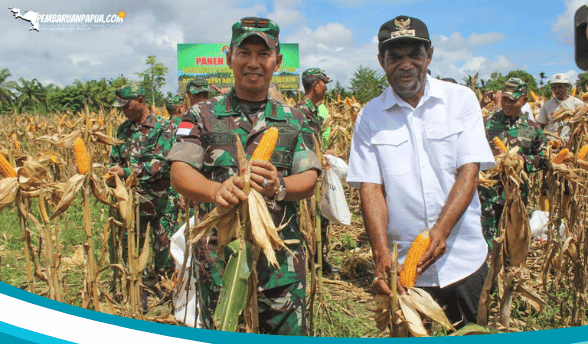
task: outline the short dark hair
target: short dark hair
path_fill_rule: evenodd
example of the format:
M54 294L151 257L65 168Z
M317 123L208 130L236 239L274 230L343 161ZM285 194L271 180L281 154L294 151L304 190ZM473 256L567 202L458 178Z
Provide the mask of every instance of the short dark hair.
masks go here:
M302 80L302 83L305 93L308 93L310 90L315 81L321 80L317 77L307 77Z
M389 43L379 46L379 57L380 55L383 59L385 56L385 52L391 48L396 42L392 43ZM426 52L428 53L429 50L431 46L431 43L427 41L420 41L412 40L424 46Z

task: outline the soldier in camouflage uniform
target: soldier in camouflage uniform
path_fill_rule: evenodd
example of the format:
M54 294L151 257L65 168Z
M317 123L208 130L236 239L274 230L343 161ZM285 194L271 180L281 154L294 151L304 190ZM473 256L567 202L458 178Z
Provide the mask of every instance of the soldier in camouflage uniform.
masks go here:
M305 93L305 97L294 107L304 113L307 120L303 132L303 136L306 144L310 146L314 145L312 133L317 139L322 150L322 126L324 119L319 115L318 106L324 99L327 89L327 83L333 81L326 74L324 70L317 68L311 68L306 70L302 74L302 83ZM323 245L328 248L328 237L327 232L329 223L328 219L321 217L321 233ZM338 273L339 269L326 261L323 255L322 264L323 272L328 274L333 273ZM323 153L338 156L335 152L328 150ZM320 214L320 207L317 201L317 210ZM323 250L320 251L325 254Z
M211 91L208 85L208 81L205 78L199 77L190 81L186 86L186 95L190 102L190 106L193 106L209 98Z
M167 120L154 114L145 102L145 92L143 86L133 85L125 85L116 91L117 99L113 106L120 107L128 119L119 126L117 133L117 138L125 142L112 147L108 174L117 175L122 179L126 178L134 171L138 177L139 183L138 191L140 206L140 231L145 234L148 223L155 238L153 247L155 271L160 276L164 275L171 276L174 270L174 263L169 251L171 237L176 230L178 224L176 204L178 195L170 186L169 173L169 164L165 161L175 139L175 127Z
M178 96L174 96L167 102L166 107L166 109L169 115L170 120L172 120L172 121L176 118L181 118L182 116L186 111L186 106L184 103L184 99ZM179 120L176 121L179 123Z
M527 86L521 79L511 78L506 83L502 95L502 102L503 109L488 115L485 119L485 127L487 139L495 155L500 154L500 149L495 146L493 139L498 136L509 148L520 147L519 154L524 161L524 170L528 173L536 172L545 168L544 150L546 146L546 141L544 133L537 123L530 121L527 114L521 111L523 95L527 93ZM505 198L503 186L500 182L492 187L479 186L478 190L480 197L482 209L482 224L484 236L488 243L491 250L491 241L498 233L498 224L504 208ZM521 191L523 200L526 205L530 185L526 182L521 185Z
M278 70L282 57L279 53L278 26L271 20L259 18L244 18L234 24L230 50L227 54L227 63L235 74L235 85L226 95L194 105L183 118L177 133L177 140L168 158L171 162L171 179L173 188L187 198L201 203L207 212L215 206L225 208L233 207L247 200L247 196L243 191L244 183L243 178L237 176L236 133L250 158L267 128L274 126L279 129L279 139L270 162L256 160L251 163L251 187L261 193L270 204L269 209L275 223L281 223L283 219L289 220L288 224L279 234L282 239L294 239L300 242L288 245L294 256L281 249L276 252L279 268L272 268L262 253L257 264L259 325L260 333L287 335L306 335L305 289L306 285L305 256L299 225L297 201L309 197L313 194L320 167L315 154L304 142L301 132L305 121L303 114L268 98L269 85L274 72ZM201 313L205 327L213 329L212 316L217 304L226 261L216 256L216 231L211 236L202 240L196 250L197 258L201 265L200 269L202 301ZM227 247L225 260L231 255Z

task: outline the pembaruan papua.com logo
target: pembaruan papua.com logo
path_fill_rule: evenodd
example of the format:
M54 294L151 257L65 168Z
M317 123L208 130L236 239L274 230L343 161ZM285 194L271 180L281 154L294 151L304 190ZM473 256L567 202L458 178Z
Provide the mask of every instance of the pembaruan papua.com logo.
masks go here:
M9 7L8 9L12 12L15 19L19 18L30 22L32 26L29 30L35 30L39 32L39 23L66 24L107 24L122 23L126 14L123 10L115 14L110 15L98 14L41 14L37 12L26 10L23 14L19 8L13 8Z

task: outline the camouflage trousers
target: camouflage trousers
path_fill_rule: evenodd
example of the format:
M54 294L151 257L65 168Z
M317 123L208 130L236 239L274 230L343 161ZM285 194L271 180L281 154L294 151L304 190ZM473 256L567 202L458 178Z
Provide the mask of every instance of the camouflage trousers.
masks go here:
M258 289L259 332L263 334L303 336L307 335L306 307L306 295L304 281L298 281L294 283L264 290ZM203 279L200 283L200 287L202 302L200 310L205 328L210 329L215 329L212 318L218 302L220 291L220 287L210 279ZM240 325L244 323L242 317L239 318Z

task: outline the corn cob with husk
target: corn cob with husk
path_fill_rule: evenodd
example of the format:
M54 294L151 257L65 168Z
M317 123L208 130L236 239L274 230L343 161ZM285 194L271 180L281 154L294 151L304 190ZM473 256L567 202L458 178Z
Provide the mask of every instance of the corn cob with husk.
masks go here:
M5 178L16 177L17 175L16 171L14 168L8 161L4 156L4 155L0 153L0 175L1 175Z
M429 231L427 230L417 236L413 242L409 250L405 260L403 266L400 276L400 281L403 286L409 288L413 287L416 280L416 276L417 264L426 251L430 243Z

